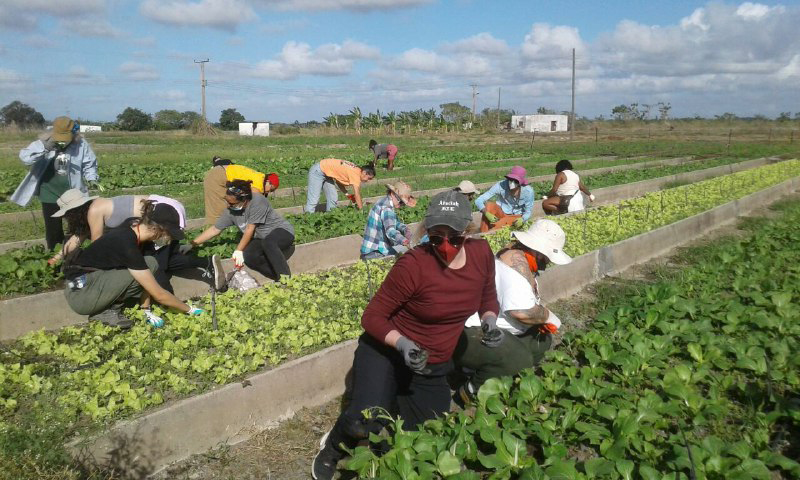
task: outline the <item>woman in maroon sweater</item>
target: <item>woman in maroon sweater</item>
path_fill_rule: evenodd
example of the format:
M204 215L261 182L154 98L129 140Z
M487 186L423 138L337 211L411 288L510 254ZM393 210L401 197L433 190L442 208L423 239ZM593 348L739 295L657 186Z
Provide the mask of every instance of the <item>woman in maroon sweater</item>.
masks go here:
M468 317L476 310L481 315L485 345L495 346L503 340L503 332L495 326L498 308L494 278L494 259L488 243L481 239L467 239L464 233L471 220L471 205L466 196L458 192L448 191L433 197L423 222L431 243L416 247L399 258L363 314L362 322L365 332L359 339L353 366L353 386L351 403L338 419L333 428L321 441L321 448L312 465L312 475L316 480L333 478L339 460L345 456L341 445L352 448L371 433L378 433L384 425L373 413L368 420L362 412L369 409L376 413L384 409L403 418L405 427L410 429L449 410L451 393L445 377L452 368L451 356Z

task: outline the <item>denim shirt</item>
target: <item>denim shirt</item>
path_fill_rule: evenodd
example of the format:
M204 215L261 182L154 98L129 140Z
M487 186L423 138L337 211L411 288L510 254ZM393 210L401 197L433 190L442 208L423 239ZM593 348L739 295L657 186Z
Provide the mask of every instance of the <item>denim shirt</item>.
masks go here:
M24 164L31 167L28 173L10 198L15 203L21 206L26 206L34 196L38 196L42 176L57 154L55 151L45 151L43 140L36 140L20 151L19 158ZM65 152L69 158L67 177L71 188L77 188L84 192L88 191L85 182L98 181L97 164L97 159L88 142L83 137L79 137L66 148Z
M532 214L534 202L534 190L530 185L522 186L519 198L512 195L509 188L507 178L494 185L487 191L478 197L475 203L479 211L485 209L485 203L493 197L497 197L496 202L506 214L513 215L521 215L523 221L529 220Z

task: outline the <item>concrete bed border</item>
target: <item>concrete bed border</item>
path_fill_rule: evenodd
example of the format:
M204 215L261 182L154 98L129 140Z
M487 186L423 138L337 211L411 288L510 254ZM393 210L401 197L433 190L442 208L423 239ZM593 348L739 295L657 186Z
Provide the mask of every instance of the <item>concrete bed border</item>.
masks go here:
M223 444L236 444L290 416L299 408L320 405L344 393L346 377L350 369L356 342L351 340L288 363L271 370L251 375L246 382L230 384L209 392L172 403L155 411L117 424L96 437L74 440L68 446L76 457L98 464L125 469L135 468L139 472L155 473L172 463ZM703 235L708 231L733 222L740 216L798 190L800 186L800 177L794 177L784 182L693 216L579 256L571 264L550 269L543 273L540 284L543 299L548 303L566 297L605 276L617 273L635 264L644 262Z
M18 338L26 333L44 328L50 330L85 323L87 317L76 314L68 306L61 290L19 297L0 301L0 341ZM361 235L353 234L299 245L288 262L293 273L313 272L351 264L359 260L359 252L362 239ZM659 190L662 185L675 181L697 181L716 176L749 169L779 161L773 158L762 158L753 160L637 182L594 190L597 197L596 205L607 204ZM187 278L175 276L172 281L177 297L186 299L203 295L208 292L208 285L197 277ZM534 210L537 217L542 215L541 202L537 200ZM261 283L269 280L250 270ZM232 268L231 260L224 260L226 272ZM480 216L476 213L473 220L480 222Z

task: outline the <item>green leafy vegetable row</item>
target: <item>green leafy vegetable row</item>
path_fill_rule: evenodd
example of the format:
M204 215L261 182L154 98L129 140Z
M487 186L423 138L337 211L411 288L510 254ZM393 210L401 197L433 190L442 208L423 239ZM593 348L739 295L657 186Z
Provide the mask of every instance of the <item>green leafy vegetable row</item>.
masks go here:
M663 480L677 478L720 479L799 478L800 404L796 398L800 385L800 269L800 249L800 203L794 202L783 218L752 223L750 236L707 247L691 256L695 265L663 282L633 288L627 295L614 294L613 305L603 311L586 330L566 334L563 343L568 348L550 352L539 369L523 371L519 377L492 379L480 389L474 411L462 411L425 423L420 432L404 432L401 419L394 422L395 434L387 439L391 449L379 458L367 447L358 447L347 466L361 477L395 479L449 478L466 479L628 479Z

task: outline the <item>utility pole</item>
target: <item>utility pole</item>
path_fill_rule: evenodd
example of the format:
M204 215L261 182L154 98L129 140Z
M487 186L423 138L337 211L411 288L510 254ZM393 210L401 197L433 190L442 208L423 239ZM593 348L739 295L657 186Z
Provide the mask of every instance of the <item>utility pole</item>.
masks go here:
M476 110L476 96L479 94L476 92L477 84L472 84L471 86L473 90L472 97L473 101L472 112L472 123L474 124L475 120Z
M574 140L575 118L575 47L572 50L572 94L571 113L571 117L570 136L570 140Z
M206 112L206 102L205 91L207 83L205 79L204 69L205 63L209 63L209 58L204 60L194 60L194 63L200 64L201 80L202 109L202 116L205 121L207 121Z
M498 95L497 114L497 125L499 129L500 127L500 99L501 89L502 88L498 87Z

